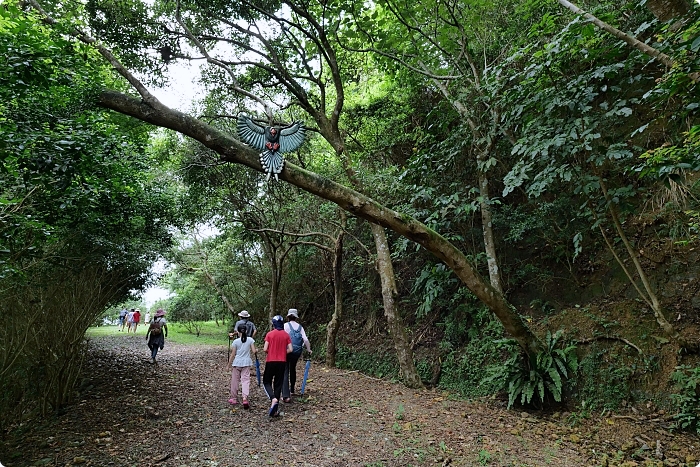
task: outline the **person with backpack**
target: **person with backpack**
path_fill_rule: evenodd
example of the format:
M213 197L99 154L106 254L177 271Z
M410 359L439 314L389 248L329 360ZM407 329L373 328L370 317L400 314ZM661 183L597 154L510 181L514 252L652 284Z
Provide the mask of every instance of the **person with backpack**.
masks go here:
M247 336L247 326L241 325L237 330L240 335L231 345L231 353L229 359L229 363L232 367L232 373L230 389L230 398L228 402L235 406L238 402L237 398L239 383L240 382L242 397L242 405L244 409L249 409L249 404L248 400L250 384L250 372L253 361L251 356L257 354L257 350L254 344L255 342L253 338Z
M291 397L295 391L295 386L297 378L296 369L297 363L301 356L304 346L310 355L312 353L309 341L302 325L297 322L298 316L298 310L293 308L288 311L287 317L288 321L284 327L285 331L289 334L292 344L292 352L287 355L287 360L282 391L283 399L285 403L291 402Z
M162 309L158 309L153 320L148 329L146 336L148 346L151 351L151 363L155 364L158 351L164 349L164 338L167 337L168 329L165 318L166 312Z
M271 405L267 414L271 417L277 416L278 412L282 389L286 363L288 354L292 351L292 346L289 334L284 331L284 318L279 315L275 315L271 321L273 329L267 333L265 337L264 350L267 354L265 367L263 377L263 385L266 393L271 401Z
M120 311L119 316L119 322L118 327L119 327L118 331L123 331L126 320L126 317L128 313L128 309L124 308Z
M254 338L257 332L256 327L253 322L249 320L250 316L249 311L243 310L237 315L241 318L236 322L232 329L229 333L229 338L234 338L237 333L240 337L240 333L238 331L239 327L242 325L246 327L248 337Z

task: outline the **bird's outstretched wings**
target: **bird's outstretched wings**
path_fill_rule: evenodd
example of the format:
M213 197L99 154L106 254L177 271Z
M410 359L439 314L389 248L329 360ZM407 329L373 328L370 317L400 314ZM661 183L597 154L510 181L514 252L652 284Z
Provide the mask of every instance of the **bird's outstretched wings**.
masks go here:
M279 151L283 153L294 151L303 143L305 134L304 128L302 122L297 122L292 125L281 130L279 139L280 147Z
M242 115L238 117L237 127L240 138L249 145L257 150L261 151L265 149L265 144L266 140L265 133L265 128L255 123L247 116Z

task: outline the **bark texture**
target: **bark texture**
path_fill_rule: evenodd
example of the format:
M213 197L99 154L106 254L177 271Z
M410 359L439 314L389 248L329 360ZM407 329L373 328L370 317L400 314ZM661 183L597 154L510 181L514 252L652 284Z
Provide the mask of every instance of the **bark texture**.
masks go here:
M377 252L377 267L382 283L382 293L385 315L394 343L397 357L405 385L411 388L422 388L423 384L418 375L413 362L413 353L401 318L397 314L395 300L397 293L393 268L391 264L390 248L383 228L376 224L371 224Z
M499 293L503 293L497 256L493 231L489 191L488 184L488 177L482 172L479 177L480 191L481 195L480 208L482 220L482 226L490 283Z
M410 216L388 209L365 195L295 165L287 161L279 178L318 196L333 202L351 214L390 229L424 247L447 265L472 292L494 312L509 333L529 355L535 353L541 348L541 343L526 325L512 305L495 289L479 275L464 254L445 238ZM133 97L114 91L107 90L100 93L100 102L102 106L158 126L171 129L196 140L221 155L221 160L241 164L260 172L262 171L257 152L230 136L195 118L162 105L153 106Z
M334 245L332 271L333 269L334 305L334 311L331 319L327 326L326 347L326 365L330 367L335 367L337 350L336 341L343 313L342 268L343 242L344 238L344 231L341 229Z

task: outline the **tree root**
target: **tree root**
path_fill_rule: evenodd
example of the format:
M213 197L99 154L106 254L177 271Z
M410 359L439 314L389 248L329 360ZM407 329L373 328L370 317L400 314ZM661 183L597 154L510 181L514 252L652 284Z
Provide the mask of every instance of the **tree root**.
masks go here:
M576 343L581 344L587 344L599 340L615 340L620 341L635 349L639 354L643 354L643 351L637 346L628 340L621 337L615 336L596 336L598 337L593 337L580 340L577 340Z

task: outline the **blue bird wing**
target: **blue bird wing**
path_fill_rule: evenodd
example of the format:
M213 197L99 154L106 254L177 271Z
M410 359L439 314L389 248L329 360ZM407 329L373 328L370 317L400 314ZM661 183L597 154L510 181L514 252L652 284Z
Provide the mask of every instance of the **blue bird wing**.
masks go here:
M247 115L242 115L238 117L237 126L239 137L247 144L257 150L261 151L265 149L266 138L265 135L265 128L255 123Z
M280 136L279 141L280 147L279 151L283 153L294 151L303 143L305 135L305 130L302 122L297 122L285 128L280 131Z

